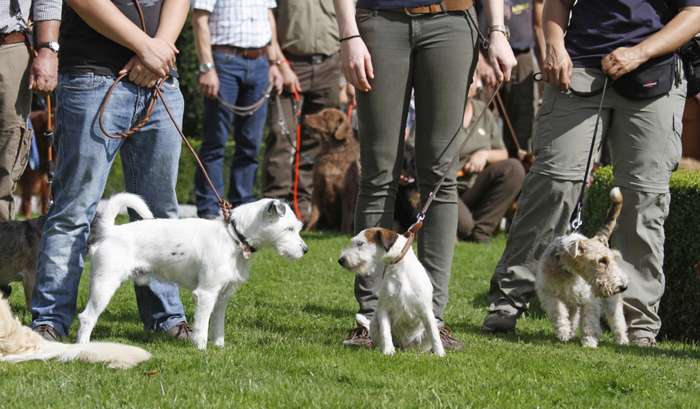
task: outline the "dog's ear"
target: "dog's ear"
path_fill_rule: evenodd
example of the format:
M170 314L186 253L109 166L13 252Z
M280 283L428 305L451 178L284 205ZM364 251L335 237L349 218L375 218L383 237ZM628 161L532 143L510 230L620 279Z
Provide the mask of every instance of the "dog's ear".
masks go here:
M351 129L349 121L345 115L345 114L337 110L332 112L335 117L335 129L333 132L333 137L338 141L343 141L347 139L351 136L352 129Z
M280 217L284 216L286 212L286 208L285 204L278 200L272 200L268 205L266 209L266 214L276 217Z
M325 121L320 112L316 113L310 114L304 116L304 126L308 128L318 132L323 133L327 131L326 127L324 125Z
M385 229L377 229L376 234L375 242L380 243L387 253L394 245L398 238L399 234L391 230Z

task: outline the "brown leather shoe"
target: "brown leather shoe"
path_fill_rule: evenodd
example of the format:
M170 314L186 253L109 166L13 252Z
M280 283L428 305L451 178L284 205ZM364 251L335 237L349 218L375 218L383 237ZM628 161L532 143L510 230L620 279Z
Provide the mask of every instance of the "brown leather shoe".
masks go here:
M183 321L169 329L169 330L165 332L167 335L179 340L187 341L190 340L192 331L187 322Z
M51 326L47 324L43 324L33 328L33 331L39 335L47 341L56 342L61 342L61 337L55 329Z
M452 332L448 326L444 325L439 328L440 338L442 343L445 350L456 351L462 351L464 348L464 344L453 337Z
M355 329L351 331L343 342L342 342L344 346L351 347L369 348L373 348L373 342L369 336L369 332L367 328L363 326L358 323Z

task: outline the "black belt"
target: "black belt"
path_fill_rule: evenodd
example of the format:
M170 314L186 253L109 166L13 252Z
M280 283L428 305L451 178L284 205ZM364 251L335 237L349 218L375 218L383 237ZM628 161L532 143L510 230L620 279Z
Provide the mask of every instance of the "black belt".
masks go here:
M333 57L337 55L337 51L336 53L329 55L322 54L302 55L297 55L290 53L285 53L289 61L294 62L305 62L312 65L316 65L320 64Z

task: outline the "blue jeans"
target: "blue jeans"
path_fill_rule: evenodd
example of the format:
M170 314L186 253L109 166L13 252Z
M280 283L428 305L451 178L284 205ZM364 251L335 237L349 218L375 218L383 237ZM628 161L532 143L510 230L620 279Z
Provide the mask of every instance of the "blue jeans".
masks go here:
M267 103L251 116L242 116L236 115L213 99L205 99L204 133L202 145L199 154L218 192L224 192L223 170L225 146L233 124L235 149L230 171L228 200L235 206L254 201L253 189L257 172L258 162L257 158L267 113ZM248 59L230 53L214 51L214 59L216 70L220 83L220 96L226 103L244 106L252 104L264 96L268 83L268 75L269 67L266 58ZM216 197L201 173L197 168L195 179L195 190L198 215L203 218L219 215L219 208Z
M110 169L117 153L121 152L126 191L141 195L157 218L177 218L177 201L175 190L181 142L161 102L157 102L149 123L128 140L110 139L101 133L98 122L98 109L114 77L88 74L60 74L57 92L57 125L56 134L57 166L53 187L54 202L50 208L43 232L38 260L37 279L32 301L33 327L47 323L63 336L67 334L75 314L78 287L83 267L86 242L99 200L102 196ZM177 285L152 281L148 286L135 286L136 297L140 315L146 329L165 331L185 320L184 310L180 300ZM111 133L128 129L143 113L151 92L128 82L121 82L114 91L104 114L105 129ZM162 88L167 101L176 118L182 119L184 104L177 80L169 80Z

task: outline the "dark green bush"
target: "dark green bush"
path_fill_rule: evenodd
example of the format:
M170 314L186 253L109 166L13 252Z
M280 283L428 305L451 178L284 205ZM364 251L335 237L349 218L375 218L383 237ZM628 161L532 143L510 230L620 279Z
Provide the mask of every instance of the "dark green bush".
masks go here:
M700 216L698 210L700 202L700 172L686 171L678 171L672 175L670 186L672 196L669 215L665 223L665 235L664 271L666 278L666 286L665 293L661 301L660 312L662 320L661 336L675 339L700 341L700 280L693 267L700 258ZM609 202L608 195L613 182L612 169L602 168L596 172L594 183L589 190L585 214L586 225L584 229L588 235L603 223Z
M197 86L197 70L198 64L190 18L188 17L187 21L176 44L179 51L178 59L178 71L181 91L182 91L186 107L183 120L183 130L186 135L196 139L200 139L202 134L203 112L203 97Z

